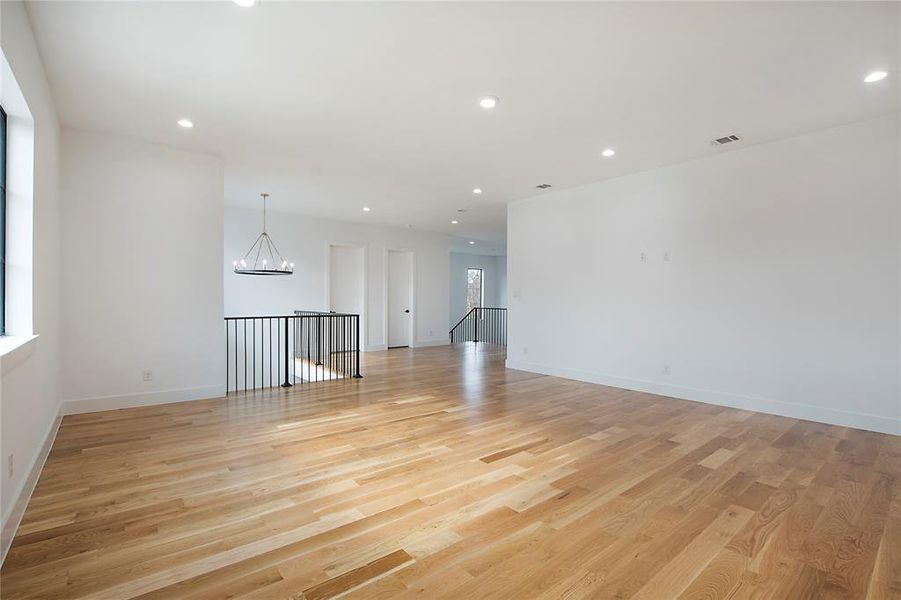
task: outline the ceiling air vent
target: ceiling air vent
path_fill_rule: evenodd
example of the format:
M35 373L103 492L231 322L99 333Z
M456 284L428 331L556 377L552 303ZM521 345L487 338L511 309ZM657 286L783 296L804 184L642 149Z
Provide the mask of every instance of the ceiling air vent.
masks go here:
M715 139L711 141L711 145L715 146L719 146L739 141L742 139L738 136L733 134Z
M550 184L544 183L534 186L538 189L547 189L552 187L552 185Z

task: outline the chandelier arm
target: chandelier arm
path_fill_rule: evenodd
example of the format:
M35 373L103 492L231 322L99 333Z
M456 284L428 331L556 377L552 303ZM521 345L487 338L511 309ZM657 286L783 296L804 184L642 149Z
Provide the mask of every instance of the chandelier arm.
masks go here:
M261 233L255 240L251 246L242 258L246 260L256 246L263 234Z
M269 244L268 235L263 238L263 243L261 243L260 248L258 255L262 258L263 262L263 268L265 269L268 263L271 258L271 251L269 249ZM266 254L270 254L267 258Z
M276 261L276 256L273 252L273 245L271 241L271 238L267 235L266 241L267 245L267 248L269 255L270 258L273 262L274 265Z
M274 243L270 241L271 245L275 252L275 253L282 262L287 262L284 258L280 253Z
M287 268L287 261L278 251L274 243L269 236L267 236L270 249L270 254L277 265L277 268L281 268L283 264Z
M253 265L254 269L258 267L261 250L262 250L263 242L268 236L265 232L261 234L261 240L258 244L256 254Z

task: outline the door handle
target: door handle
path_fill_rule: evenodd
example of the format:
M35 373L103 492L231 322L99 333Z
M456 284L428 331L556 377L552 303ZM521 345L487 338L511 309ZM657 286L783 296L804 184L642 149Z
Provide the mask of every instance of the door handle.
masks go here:
M410 313L410 310L409 309L405 309L404 313L405 312L406 313Z

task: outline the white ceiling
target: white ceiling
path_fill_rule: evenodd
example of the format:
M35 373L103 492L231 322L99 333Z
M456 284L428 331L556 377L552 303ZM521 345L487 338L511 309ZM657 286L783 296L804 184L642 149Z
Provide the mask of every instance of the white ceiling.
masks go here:
M247 10L229 2L33 2L27 5L64 125L117 133L222 156L226 163L226 203L258 206L258 191L271 192L271 207L342 220L369 221L445 232L494 248L505 239L505 202L539 193L534 186L546 182L564 188L724 151L709 145L710 138L737 132L747 145L881 114L898 108L899 5L895 3L291 3L267 1ZM863 75L878 67L892 74L880 84L862 84ZM478 107L479 96L498 95L501 104L492 112ZM182 116L195 121L192 131L175 126ZM611 160L598 156L606 146L618 150Z

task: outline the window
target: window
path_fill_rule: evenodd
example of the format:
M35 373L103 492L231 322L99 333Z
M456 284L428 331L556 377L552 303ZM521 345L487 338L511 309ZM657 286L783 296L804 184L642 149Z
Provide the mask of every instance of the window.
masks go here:
M483 273L482 269L471 268L467 270L467 307L466 311L467 313L473 308L483 306Z
M6 206L6 169L7 117L6 113L0 106L0 335L6 335L6 217L7 213Z

